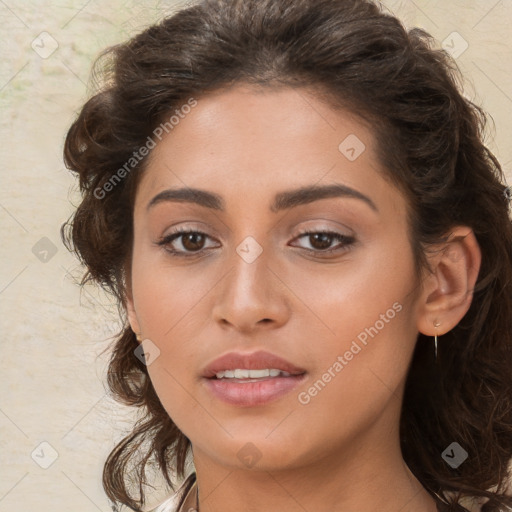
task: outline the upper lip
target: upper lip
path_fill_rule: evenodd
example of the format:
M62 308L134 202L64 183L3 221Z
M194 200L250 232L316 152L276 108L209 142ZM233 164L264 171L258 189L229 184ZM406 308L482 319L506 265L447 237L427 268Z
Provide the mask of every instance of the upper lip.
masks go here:
M247 369L251 370L264 369L277 369L292 374L300 374L305 373L305 369L296 366L283 358L269 352L263 351L258 351L251 353L246 353L230 352L216 359L203 369L202 376L206 378L212 378L219 372L227 370L240 369Z

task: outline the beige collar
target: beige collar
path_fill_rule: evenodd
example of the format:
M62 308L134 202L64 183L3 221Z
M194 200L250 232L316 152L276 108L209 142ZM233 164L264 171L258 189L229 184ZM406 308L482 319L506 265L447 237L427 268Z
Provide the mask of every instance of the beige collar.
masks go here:
M198 508L197 497L197 479L191 487L187 493L183 502L182 505L177 512L197 512Z

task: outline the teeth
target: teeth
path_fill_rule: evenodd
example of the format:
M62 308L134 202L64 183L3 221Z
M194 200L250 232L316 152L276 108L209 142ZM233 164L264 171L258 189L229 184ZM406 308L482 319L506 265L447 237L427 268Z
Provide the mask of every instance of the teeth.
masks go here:
M255 379L269 377L286 376L290 376L290 373L276 369L261 369L257 370L239 369L235 369L233 370L227 370L216 373L217 379L227 378L246 379Z

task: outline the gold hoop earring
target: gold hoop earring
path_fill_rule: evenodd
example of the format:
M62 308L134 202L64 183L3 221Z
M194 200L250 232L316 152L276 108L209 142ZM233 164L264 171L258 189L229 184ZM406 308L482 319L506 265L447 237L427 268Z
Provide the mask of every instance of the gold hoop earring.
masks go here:
M137 341L142 342L143 340L142 333L136 333L135 332Z

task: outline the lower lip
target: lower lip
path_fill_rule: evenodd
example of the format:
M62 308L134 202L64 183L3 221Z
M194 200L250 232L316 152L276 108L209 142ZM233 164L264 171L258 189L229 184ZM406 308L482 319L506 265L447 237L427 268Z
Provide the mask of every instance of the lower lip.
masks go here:
M212 394L221 400L231 405L244 406L254 406L263 405L276 400L291 391L306 379L306 374L287 377L278 377L263 379L257 382L244 382L235 380L219 379L206 379L206 386Z

